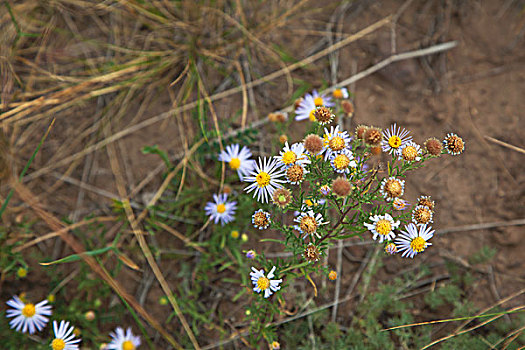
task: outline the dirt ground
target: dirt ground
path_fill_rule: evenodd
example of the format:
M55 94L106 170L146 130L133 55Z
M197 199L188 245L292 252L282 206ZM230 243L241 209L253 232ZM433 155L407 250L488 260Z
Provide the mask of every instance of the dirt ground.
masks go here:
M525 90L525 21L523 1L477 1L431 0L427 1L357 1L345 7L335 1L325 1L322 8L306 11L303 17L296 17L282 29L263 38L286 48L293 57L300 59L329 45L322 34L331 18L342 18L341 33L353 33L397 11L405 4L395 27L396 43L395 52L391 46L392 27L387 26L341 49L337 54L338 63L333 69L325 56L307 68L294 71L292 77L309 82L315 88L331 85L367 68L392 54L413 50L448 41L458 41L458 46L446 52L395 63L353 84L350 89L355 96L355 115L346 125L352 128L359 124L370 124L385 127L395 122L411 131L415 141L422 144L429 137L443 138L448 132L458 133L466 142L464 155L431 160L431 165L410 175L407 184L407 199L412 202L421 194L431 195L437 204L434 228L452 230L434 238L433 247L425 253L425 262L453 260L469 268L468 257L485 246L498 249L494 260L479 271L475 290L469 291L471 300L481 309L525 287L525 254L524 225L507 225L514 220L525 220L525 100L522 95ZM111 197L119 197L107 153L103 149L83 158L76 159L74 167L64 166L26 183L46 205L49 211L58 217L76 220L86 215L111 215ZM174 156L181 150L183 140L176 122L170 119L143 128L117 141L126 188L130 192L160 164L157 156L141 154L142 146L157 144ZM31 169L35 171L57 161L54 156L61 147L70 147L70 155L83 149L86 145L72 143L78 129L86 129L97 107L92 102L66 112L75 117L60 119ZM249 123L265 117L269 112L283 108L289 97L285 78L278 78L271 84L263 84L250 91ZM353 246L345 249L360 261L343 259L341 289L347 289L371 246ZM170 109L170 98L160 93L151 107L135 120L125 115L119 125L124 128ZM216 102L217 115L224 116L234 115L243 103L241 93ZM12 147L25 158L17 161L19 170L39 140L24 140L22 134ZM134 201L143 205L162 182L158 171L156 177L134 196ZM398 258L391 260L380 275L387 278L389 273L409 267L412 262ZM352 308L351 302L342 305L338 314L342 324ZM5 299L21 286L3 285L1 300ZM505 305L510 306L523 305L525 298L522 294ZM54 245L53 258L64 256L63 246ZM156 300L161 291L153 287L146 300ZM188 138L199 134L199 125L188 128ZM481 223L495 223L485 229L466 228ZM79 180L92 186L79 193ZM49 231L45 225L37 225L40 235ZM335 254L331 253L329 262L333 267L336 262ZM493 139L518 147L514 149L497 143ZM66 181L58 181L59 175L67 173ZM330 294L317 304L333 300ZM89 162L91 171L85 172L84 162ZM225 300L220 307L227 309L231 306ZM260 75L271 73L261 68ZM14 220L18 212L8 216ZM165 311L152 309L153 314Z

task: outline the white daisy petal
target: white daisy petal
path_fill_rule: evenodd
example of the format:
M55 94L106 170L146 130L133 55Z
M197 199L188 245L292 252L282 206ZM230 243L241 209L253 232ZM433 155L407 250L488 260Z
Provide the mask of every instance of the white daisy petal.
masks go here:
M52 315L51 306L47 305L48 301L46 300L40 302L36 304L26 303L21 300L18 296L15 296L7 302L7 305L13 308L6 311L6 317L13 318L9 323L11 328L24 333L29 332L30 335L37 331L41 331L46 325L49 319L46 316Z
M226 224L234 220L236 218L234 217L236 210L237 206L237 202L234 201L230 202L227 201L229 195L225 194L218 194L220 195L213 194L214 202L208 202L204 208L205 212L216 225L220 221L222 225Z
M263 203L268 203L269 198L277 188L282 188L283 179L281 179L284 175L284 171L277 166L277 159L265 158L260 158L258 163L249 175L244 178L244 182L252 183L244 189L249 193L254 190L253 198L257 197L257 200Z
M127 328L125 333L122 327L117 327L116 331L109 334L112 339L111 343L108 344L106 348L108 350L112 350L135 349L142 344L139 336L134 336L131 330L131 328Z
M282 279L274 280L270 279L274 277L274 273L276 269L276 266L273 266L269 273L265 277L264 269L258 270L256 268L252 267L253 272L250 273L251 279L254 286L253 290L257 293L263 292L264 299L270 297L273 293L277 291L281 288L278 284L282 283Z

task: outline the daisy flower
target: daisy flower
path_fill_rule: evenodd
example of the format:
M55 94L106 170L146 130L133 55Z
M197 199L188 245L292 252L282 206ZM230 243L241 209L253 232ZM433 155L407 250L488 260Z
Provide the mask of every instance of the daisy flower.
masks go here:
M278 160L279 164L284 168L288 168L293 165L299 165L304 166L311 163L305 151L305 146L301 143L295 143L290 148L287 141L284 147L279 156L274 156L274 158Z
M412 141L408 141L403 145L398 148L396 152L397 155L399 160L412 161L419 161L421 160L422 150L420 146L414 142Z
M372 216L368 219L373 223L363 223L373 234L373 239L376 240L379 235L379 242L381 243L385 240L392 240L395 236L394 229L398 228L400 224L400 221L395 221L390 214L386 213L384 216L378 215Z
M229 202L227 201L228 195L223 193L218 195L217 194L213 194L214 202L207 202L205 208L205 212L216 225L220 221L222 226L234 220L234 217L237 206L237 202L233 201Z
M260 209L259 208L252 216L252 223L254 227L259 229L260 230L268 228L271 222L271 217L269 213Z
M250 274L252 282L255 286L253 290L258 293L264 292L264 298L268 298L270 296L275 292L281 289L279 285L282 281L282 279L272 280L276 268L275 265L265 277L264 269L258 270L252 266L252 271Z
M316 235L318 238L322 238L317 231L319 226L328 223L323 221L323 217L320 213L316 214L311 210L302 212L293 220L299 224L293 227L298 230L304 234L303 240L308 235Z
M71 333L73 333L75 327L69 327L69 322L62 320L59 326L56 321L53 321L53 328L55 337L51 343L51 348L54 350L78 350L79 348L78 343L81 342L81 339L74 339L75 335Z
M406 231L402 231L396 239L395 242L397 246L398 251L402 252L402 257L408 257L412 258L419 253L423 252L426 248L432 244L427 242L433 237L434 231L431 226L423 225L416 225L411 223L405 226Z
M443 141L443 145L449 154L453 155L457 155L461 154L464 150L465 149L465 145L463 139L456 134L452 133L447 134L447 135Z
M236 170L238 174L240 180L242 181L244 176L250 172L253 168L254 164L254 160L250 159L252 155L251 150L244 145L241 150L239 144L234 144L226 147L226 150L221 152L218 157L219 161L227 162L232 170Z
M48 321L48 318L52 313L50 305L46 305L49 301L44 300L37 304L25 303L17 296L13 296L13 298L7 301L7 305L14 309L8 309L6 313L6 317L13 318L9 323L11 328L24 333L28 332L32 334L43 329L46 325Z
M394 199L402 196L404 192L404 185L405 181L394 177L390 177L388 178L384 178L381 183L380 190L381 194L382 194L386 201L391 201Z
M339 89L335 89L333 92L333 97L337 99L346 99L350 96L349 95L347 88L341 88Z
M280 184L286 181L280 178L284 176L284 171L278 167L277 159L271 159L265 158L264 159L259 158L259 164L256 163L250 175L245 177L243 181L252 183L243 190L248 192L254 191L254 199L257 195L257 200L267 204L270 197L271 198L275 189L284 187Z
M306 94L299 104L295 112L296 113L295 120L298 121L308 119L313 122L317 120L316 119L314 114L317 106L322 106L331 107L335 104L331 102L331 98L325 95L319 95L315 89L311 94Z
M335 171L339 173L348 174L352 173L356 171L357 163L354 159L353 154L350 150L344 148L341 152L332 154L331 156L330 163Z
M296 185L300 184L305 178L306 174L310 173L309 172L306 168L300 165L296 164L294 164L286 170L286 174L285 172L287 182L291 184Z
M324 145L323 152L325 152L325 161L330 158L330 156L334 154L339 153L344 149L348 148L350 144L351 138L347 131L340 131L340 126L339 125L334 128L332 125L330 131L326 128L324 128L324 133L323 137Z
M405 145L408 141L412 140L412 136L408 136L410 132L403 128L398 127L395 123L391 128L383 131L383 139L381 142L383 152L393 154L396 150Z
M412 214L412 221L416 224L428 224L433 222L433 211L428 207L424 205L418 205L413 209Z
M394 209L399 210L405 210L410 204L406 200L399 198L394 198L392 202Z
M134 350L141 345L141 341L139 336L134 336L131 331L131 328L127 328L125 334L123 328L117 327L115 331L110 333L111 338L113 338L111 342L107 345L106 350Z

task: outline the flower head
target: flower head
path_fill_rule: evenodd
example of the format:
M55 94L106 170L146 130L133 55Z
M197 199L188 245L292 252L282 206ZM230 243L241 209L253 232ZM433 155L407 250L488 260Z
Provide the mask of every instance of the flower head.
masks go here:
M453 155L457 155L461 154L464 150L465 149L465 145L463 139L456 134L452 133L447 134L447 135L443 141L443 145L449 154Z
M320 253L318 248L310 242L307 247L305 249L303 253L303 257L310 263L313 263L318 261L320 257Z
M355 130L355 134L356 138L362 140L364 139L364 135L366 131L367 131L369 127L366 125L361 124L357 126Z
M285 122L288 118L288 114L289 113L280 111L280 112L271 113L268 115L268 119L272 122Z
M305 137L305 138L303 142L305 148L308 153L312 155L316 155L323 151L323 146L324 146L322 138L315 134L310 134Z
M345 149L340 152L332 154L330 160L333 169L337 172L343 174L350 174L356 172L357 163L354 159L353 154L350 150Z
M433 211L435 206L435 200L434 202L431 198L431 196L420 196L417 200L417 205L422 205L427 207L431 210Z
M226 147L226 149L220 153L218 157L219 161L227 162L232 170L236 170L241 181L243 180L243 177L251 171L254 165L255 161L251 159L252 154L250 150L244 145L241 150L239 144L234 144Z
M412 214L412 221L416 224L428 224L433 222L433 212L429 207L422 205L418 205L413 209Z
M246 252L246 257L249 259L254 259L256 256L257 255L255 251L254 250L250 250Z
M405 143L405 144L398 148L396 152L399 160L404 159L402 160L409 161L420 161L421 159L422 151L420 146L414 142L413 141L409 141Z
M331 190L330 186L328 185L324 185L322 186L321 186L319 190L323 196L328 196L330 194Z
M51 348L54 350L79 350L78 344L82 339L75 339L74 331L74 327L69 327L69 322L62 320L59 325L57 321L53 321L53 328L55 336L51 343Z
M252 266L252 271L250 274L252 282L254 286L253 290L258 293L264 292L264 298L270 297L273 293L277 291L281 288L278 284L282 283L282 279L272 280L276 268L275 265L265 277L265 269L258 270Z
M237 207L237 202L233 201L229 202L227 201L228 195L226 194L213 194L214 202L207 202L205 207L205 211L206 215L210 216L210 220L213 220L216 225L220 221L222 225L229 223L235 219L234 215Z
M316 119L319 123L321 125L325 125L331 123L335 116L332 112L332 110L331 109L324 106L317 106L314 115Z
M260 230L268 228L271 222L271 217L269 213L260 209L259 208L252 216L252 223L254 227L259 229Z
M313 122L317 120L316 119L314 114L317 106L324 106L331 107L334 105L331 101L331 98L325 95L319 95L315 89L311 95L307 93L301 101L296 109L296 113L295 120L298 121L308 119Z
M404 185L405 181L394 177L391 177L382 179L380 191L386 201L391 201L395 198L403 196L404 190Z
M125 333L122 327L117 327L115 331L110 333L110 335L113 339L107 346L107 350L134 350L141 345L141 341L139 336L134 336L131 331L131 328L127 328Z
M395 244L393 243L388 243L385 247L385 252L388 254L393 255L397 253L397 248Z
M301 143L295 143L290 148L287 142L286 142L284 147L279 156L273 156L279 163L285 169L290 167L294 165L298 165L305 166L306 164L310 164L310 160L305 152L305 146Z
M371 126L366 129L363 134L363 138L366 144L371 145L369 146L375 147L379 146L383 137L382 130L376 127Z
M17 296L13 296L7 303L7 305L13 308L6 311L6 317L13 318L9 323L11 328L24 333L28 332L32 334L43 329L46 325L48 321L48 316L52 315L51 306L47 305L48 301L44 300L37 304L27 303L23 301Z
M431 226L423 225L417 225L410 223L405 226L405 231L401 231L395 241L397 248L398 252L403 252L401 257L408 257L412 258L419 253L424 251L428 246L433 245L427 242L433 237L434 231Z
M272 200L274 204L278 205L281 209L283 209L290 203L292 198L291 193L288 189L284 188L280 188L275 190L272 196Z
M434 156L440 156L443 148L443 146L442 142L435 138L430 138L425 141L424 145L428 153Z
M276 341L274 341L269 345L271 346L271 350L280 350L280 343Z
M337 278L337 272L333 270L332 269L329 273L328 278L333 281L334 280L338 279Z
M410 132L403 128L398 127L395 123L391 128L383 131L383 139L381 142L383 152L392 154L407 142L412 140L412 136L408 136Z
M337 154L348 148L349 148L351 139L349 135L346 131L339 131L339 125L334 128L332 125L330 131L326 128L324 128L324 132L325 132L323 136L324 146L325 160L329 159L333 154Z
M397 197L395 198L394 198L392 202L394 209L399 210L405 210L410 204L405 200Z
M348 90L345 88L338 88L333 91L333 97L336 99L347 99L349 96Z
M384 216L378 215L372 216L368 219L373 223L363 223L373 234L373 239L376 240L378 236L380 244L385 240L392 240L395 236L394 229L398 228L400 224L400 221L395 221L390 214L386 213Z
M337 195L341 197L345 197L345 196L349 195L352 190L352 186L348 180L344 177L340 176L333 181L332 186L333 192Z
M288 182L294 185L298 185L299 184L305 179L305 175L310 171L306 170L306 168L300 165L296 164L286 169L286 178Z
M244 178L244 182L251 182L251 184L244 189L248 192L254 191L253 197L257 196L257 200L263 203L267 203L269 199L277 188L282 188L281 183L285 182L280 178L284 176L284 172L279 167L276 159L271 159L265 158L264 159L259 158L259 162L255 164L254 168L250 174Z
M353 116L355 108L354 109L354 104L349 100L344 100L341 102L341 106L346 116L351 117Z
M315 214L313 210L309 210L299 214L294 220L298 225L293 226L302 233L305 234L303 238L306 238L307 235L317 235L318 238L322 238L317 231L319 226L328 223L323 221L323 216L320 214Z

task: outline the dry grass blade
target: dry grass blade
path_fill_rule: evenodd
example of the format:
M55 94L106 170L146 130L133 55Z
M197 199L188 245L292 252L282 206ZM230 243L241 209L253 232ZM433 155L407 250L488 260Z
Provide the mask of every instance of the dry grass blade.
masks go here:
M484 136L487 140L504 147L511 149L520 153L525 154L525 149L518 147L502 141L496 139L486 135Z

